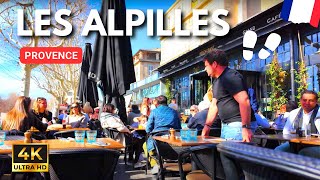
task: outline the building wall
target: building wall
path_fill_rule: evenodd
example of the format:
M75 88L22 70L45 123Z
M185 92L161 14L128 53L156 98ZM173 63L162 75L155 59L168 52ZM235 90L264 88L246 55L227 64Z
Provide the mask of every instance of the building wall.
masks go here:
M136 80L136 81L140 81L153 74L150 73L151 67L153 67L152 71L153 70L159 67L160 61L160 51L153 51L143 50L139 50L133 57ZM150 65L150 70L149 68Z
M192 30L193 20L192 9L208 9L210 15L202 18L208 20L208 25L205 29L212 30L221 28L216 25L210 22L211 18L211 13L218 9L225 9L229 11L228 15L224 20L229 23L230 27L231 28L253 16L283 1L281 0L177 0L165 14L165 19L166 29L170 29L174 32L175 31L174 24L174 9L181 9L183 13L182 18L183 23L182 27L185 29ZM207 42L215 37L209 33L209 36L205 37L196 37L191 35L190 37L179 37L174 35L170 37L164 37L160 38L161 48L161 61L160 65L165 64L173 60L190 51Z

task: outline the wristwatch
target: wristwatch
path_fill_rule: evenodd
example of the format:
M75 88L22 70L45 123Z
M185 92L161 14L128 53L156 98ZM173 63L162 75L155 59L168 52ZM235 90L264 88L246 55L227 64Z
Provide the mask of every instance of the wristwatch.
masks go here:
M245 124L246 125L242 125L242 128L251 129L251 125Z

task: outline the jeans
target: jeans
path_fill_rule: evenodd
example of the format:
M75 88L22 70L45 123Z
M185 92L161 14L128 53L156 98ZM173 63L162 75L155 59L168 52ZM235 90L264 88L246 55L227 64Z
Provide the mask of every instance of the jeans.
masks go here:
M229 140L242 140L242 122L234 122L230 123L222 123L221 135L221 139L222 138ZM241 174L242 173L238 172L238 168L236 163L227 157L220 153L220 156L223 168L225 173L226 179L227 180L237 180L241 178ZM252 121L254 122L251 122L251 130L253 134L258 126L256 121Z
M222 123L221 135L221 139L222 138L229 140L242 140L242 122L234 122L230 123ZM258 126L256 121L252 121L254 122L251 122L251 130L253 134Z
M310 156L308 157L319 158L320 160L320 148L319 146L316 146L312 147L306 147L299 151L299 155Z
M283 152L294 153L295 152L293 148L290 146L289 142L286 142L278 146L273 150L277 151L281 151Z

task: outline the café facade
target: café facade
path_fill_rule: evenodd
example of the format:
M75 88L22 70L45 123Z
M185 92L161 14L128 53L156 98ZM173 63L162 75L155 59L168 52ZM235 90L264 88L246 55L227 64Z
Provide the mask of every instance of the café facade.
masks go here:
M202 58L204 54L212 49L217 48L226 51L229 57L229 67L240 71L246 79L247 85L255 90L262 111L267 110L267 100L271 88L267 80L268 79L265 72L273 58L273 55L264 60L258 58L258 53L260 49L264 47L264 44L269 34L276 33L282 37L281 42L278 48L276 49L279 63L288 75L284 81L288 99L294 99L296 94L297 85L294 80L294 70L297 69L297 63L299 59L299 46L298 33L300 33L302 51L306 65L308 69L308 88L319 92L319 83L318 79L319 73L320 56L319 52L320 44L320 28L315 28L307 24L294 24L290 22L284 21L280 18L280 14L283 2L276 5L256 15L237 25L225 36L215 38L184 54L167 63L162 65L157 69L161 75L159 77L162 83L168 80L171 82L171 91L177 99L179 107L182 112L187 109L193 104L199 104L207 90L211 80L204 70L204 65ZM257 42L253 50L254 54L252 60L248 61L244 60L242 56L243 46L243 35L248 29L256 32L258 36Z

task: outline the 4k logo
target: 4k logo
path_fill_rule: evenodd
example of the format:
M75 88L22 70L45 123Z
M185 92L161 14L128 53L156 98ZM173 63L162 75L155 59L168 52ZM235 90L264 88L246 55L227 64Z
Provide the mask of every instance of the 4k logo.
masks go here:
M31 144L14 144L13 147L12 169L12 172L48 172L48 145L46 144L35 144L29 143Z

